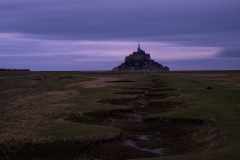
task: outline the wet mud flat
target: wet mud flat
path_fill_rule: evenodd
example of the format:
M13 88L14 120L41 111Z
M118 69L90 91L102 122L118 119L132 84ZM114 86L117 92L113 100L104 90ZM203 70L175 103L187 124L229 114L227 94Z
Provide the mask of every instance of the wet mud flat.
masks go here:
M52 115L51 119L62 119L67 122L74 123L80 123L104 125L111 126L120 130L119 134L114 135L105 139L95 141L89 140L84 141L71 139L59 140L51 140L43 142L34 142L23 143L19 150L20 158L49 159L99 159L114 160L133 159L157 157L203 151L212 149L218 146L220 142L219 130L217 128L215 121L213 121L202 119L194 119L172 118L167 117L163 118L145 118L145 116L157 113L169 112L181 109L187 109L190 105L180 102L168 101L168 98L178 97L177 89L168 87L168 84L156 82L148 82L148 84L140 84L127 88L122 92L113 93L120 95L130 95L134 97L128 98L124 97L120 98L108 98L97 101L100 104L124 105L129 107L129 109L111 110L91 112L74 112ZM122 81L114 81L114 83L133 83L136 81L127 80Z

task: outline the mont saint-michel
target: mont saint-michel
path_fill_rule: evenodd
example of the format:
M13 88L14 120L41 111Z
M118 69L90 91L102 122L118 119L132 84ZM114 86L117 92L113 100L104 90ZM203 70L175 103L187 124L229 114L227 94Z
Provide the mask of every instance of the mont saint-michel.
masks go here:
M145 51L140 48L140 44L138 44L138 48L136 52L134 52L125 58L125 62L120 65L114 68L113 67L113 71L169 71L169 68L158 63L151 59L150 54L146 53L145 52Z

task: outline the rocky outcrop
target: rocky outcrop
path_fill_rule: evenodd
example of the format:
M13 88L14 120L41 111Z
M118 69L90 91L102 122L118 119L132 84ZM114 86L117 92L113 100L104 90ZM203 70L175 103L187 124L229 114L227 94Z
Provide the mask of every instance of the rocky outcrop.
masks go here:
M169 68L158 63L151 59L150 54L145 53L145 51L141 50L140 46L139 44L137 52L133 52L133 53L126 57L124 63L123 63L117 67L114 68L113 71L169 71Z

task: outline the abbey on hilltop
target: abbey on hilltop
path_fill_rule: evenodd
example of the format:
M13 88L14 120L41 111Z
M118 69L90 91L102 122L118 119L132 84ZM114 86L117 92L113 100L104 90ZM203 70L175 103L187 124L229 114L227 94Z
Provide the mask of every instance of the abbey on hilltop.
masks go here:
M117 67L114 68L113 71L169 71L169 68L160 64L157 62L156 62L150 58L150 54L145 53L145 51L140 48L140 44L138 44L138 47L137 52L133 52L133 53L126 57L124 63L123 63Z

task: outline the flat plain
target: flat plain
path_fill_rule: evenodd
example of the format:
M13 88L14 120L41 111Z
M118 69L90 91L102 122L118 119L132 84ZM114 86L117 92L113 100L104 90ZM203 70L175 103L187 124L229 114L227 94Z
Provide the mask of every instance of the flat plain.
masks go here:
M205 159L214 160L239 159L240 139L240 130L239 126L240 118L240 71L199 71L165 72L36 72L0 71L0 159L77 159L146 159L153 160L158 159L162 160L189 159Z

